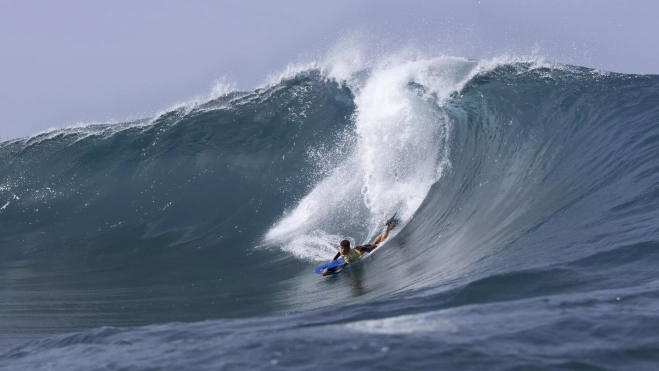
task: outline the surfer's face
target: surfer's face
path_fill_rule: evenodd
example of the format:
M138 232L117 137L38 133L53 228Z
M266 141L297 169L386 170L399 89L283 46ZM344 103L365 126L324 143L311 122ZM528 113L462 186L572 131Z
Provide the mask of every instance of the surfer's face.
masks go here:
M345 246L341 246L341 251L343 254L347 254L349 252L350 248L351 247Z

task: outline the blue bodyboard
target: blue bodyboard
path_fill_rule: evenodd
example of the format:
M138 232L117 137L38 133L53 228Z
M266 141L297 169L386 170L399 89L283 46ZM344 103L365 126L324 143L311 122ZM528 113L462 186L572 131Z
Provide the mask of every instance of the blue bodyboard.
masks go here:
M321 266L320 266L314 270L314 273L318 274L322 274L322 273L324 269L328 268L328 275L330 275L335 274L343 270L343 267L339 268L338 268L344 261L343 257L339 257L337 260L327 263Z

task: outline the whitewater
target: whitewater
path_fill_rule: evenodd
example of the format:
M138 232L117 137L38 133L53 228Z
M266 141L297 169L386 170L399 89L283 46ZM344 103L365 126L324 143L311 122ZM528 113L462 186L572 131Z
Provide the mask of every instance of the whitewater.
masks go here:
M655 370L659 364L659 120L659 76L621 74L544 61L539 57L480 59L398 53L367 61L358 53L336 51L323 61L293 65L252 91L241 91L220 83L209 96L180 104L149 118L48 130L33 136L0 143L0 370L51 370L308 369L313 368L467 370ZM382 229L384 220L398 208L404 222L373 255L332 278L313 275L313 268L332 258L341 239L364 244Z

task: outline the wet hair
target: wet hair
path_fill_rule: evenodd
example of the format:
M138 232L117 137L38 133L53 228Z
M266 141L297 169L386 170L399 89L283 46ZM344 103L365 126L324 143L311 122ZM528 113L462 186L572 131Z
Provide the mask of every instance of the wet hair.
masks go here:
M340 246L343 247L348 247L349 249L350 245L350 241L346 240L342 240L340 243Z

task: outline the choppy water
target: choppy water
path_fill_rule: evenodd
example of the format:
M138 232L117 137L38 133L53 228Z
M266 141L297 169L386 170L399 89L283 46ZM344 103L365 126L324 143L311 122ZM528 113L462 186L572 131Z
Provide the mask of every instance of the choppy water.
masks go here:
M183 105L152 118L118 124L85 126L56 130L0 144L0 369L122 370L237 369L305 369L330 366L354 369L539 370L657 370L659 361L659 77L615 74L539 61L475 61L445 58L389 61L339 77L322 67L301 69L255 91L227 93L206 102ZM346 237L358 244L369 240L381 228L383 219L400 206L405 221L378 252L340 274L327 278L312 274L313 268L334 255L337 242Z

